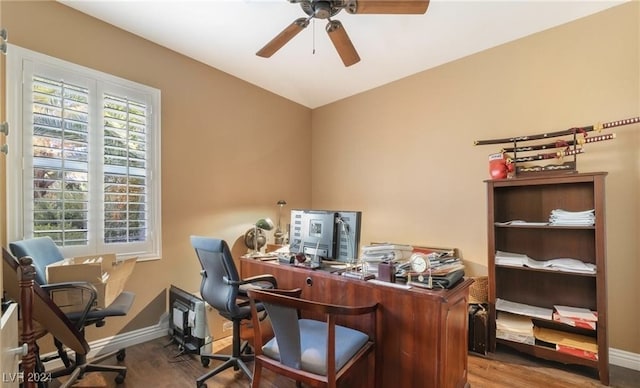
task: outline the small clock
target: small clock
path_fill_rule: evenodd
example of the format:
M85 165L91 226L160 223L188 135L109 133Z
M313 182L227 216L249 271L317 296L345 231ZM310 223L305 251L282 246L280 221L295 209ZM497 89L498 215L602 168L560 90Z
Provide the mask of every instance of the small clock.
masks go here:
M417 253L412 255L410 259L411 267L412 271L418 274L418 279L422 282L424 279L422 274L429 269L430 265L428 258L423 254Z
M430 270L430 262L428 257L424 254L418 253L414 253L410 258L410 264L412 272L418 275L417 279L420 283L425 281L424 273ZM431 277L429 273L427 288L431 288Z

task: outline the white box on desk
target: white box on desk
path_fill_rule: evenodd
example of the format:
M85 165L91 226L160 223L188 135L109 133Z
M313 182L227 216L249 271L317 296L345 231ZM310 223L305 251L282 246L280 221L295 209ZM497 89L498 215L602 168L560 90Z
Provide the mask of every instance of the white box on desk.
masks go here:
M207 321L207 326L209 330L211 336L214 341L223 338L227 337L232 335L233 329L232 322L219 314L217 310L210 305L205 301L205 309ZM203 299L199 291L192 293L199 298Z
M97 289L96 307L104 308L111 304L123 290L128 279L133 271L137 257L121 261L116 261L116 255L112 253L101 254L69 258L50 264L46 269L47 283L76 282L89 282ZM79 294L72 291L54 292L54 302L61 306L67 306L66 311L71 306L84 304Z

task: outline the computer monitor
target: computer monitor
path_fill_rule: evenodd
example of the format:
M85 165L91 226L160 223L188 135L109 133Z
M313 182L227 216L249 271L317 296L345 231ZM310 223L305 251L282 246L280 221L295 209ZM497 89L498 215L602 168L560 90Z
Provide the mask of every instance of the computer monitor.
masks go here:
M360 240L361 211L353 211L315 210L307 209L295 209L291 212L290 235L290 253L303 253L312 259L317 258L321 260L331 260L345 262L352 262L357 259Z

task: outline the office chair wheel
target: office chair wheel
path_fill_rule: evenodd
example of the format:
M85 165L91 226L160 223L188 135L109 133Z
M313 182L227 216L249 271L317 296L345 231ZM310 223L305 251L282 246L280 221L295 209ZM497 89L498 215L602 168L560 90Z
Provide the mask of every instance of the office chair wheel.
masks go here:
M203 367L208 367L210 363L210 359L206 357L201 357L201 363Z
M121 349L117 354L116 357L117 361L121 362L125 360L126 354L125 349Z
M123 384L126 376L126 371L122 371L116 376L115 380L116 384Z
M207 388L207 384L205 383L198 383L198 381L196 384L196 388Z

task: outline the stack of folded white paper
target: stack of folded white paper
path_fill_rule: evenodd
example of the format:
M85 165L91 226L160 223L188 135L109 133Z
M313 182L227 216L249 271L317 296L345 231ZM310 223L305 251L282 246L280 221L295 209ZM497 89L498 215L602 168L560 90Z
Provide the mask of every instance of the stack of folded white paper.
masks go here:
M526 254L522 254L510 252L500 251L496 251L495 258L495 263L499 265L520 266L524 266L530 259Z
M559 226L591 226L595 224L595 218L594 209L590 210L574 212L564 210L560 209L552 210L549 220L550 225Z
M496 327L496 337L513 341L530 344L534 344L535 340L533 330L534 326L530 317L525 316L502 311L497 312Z

